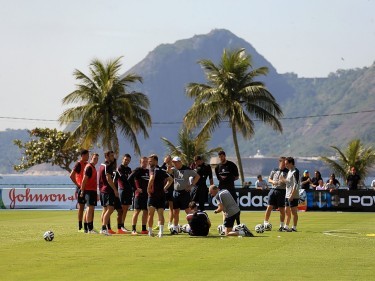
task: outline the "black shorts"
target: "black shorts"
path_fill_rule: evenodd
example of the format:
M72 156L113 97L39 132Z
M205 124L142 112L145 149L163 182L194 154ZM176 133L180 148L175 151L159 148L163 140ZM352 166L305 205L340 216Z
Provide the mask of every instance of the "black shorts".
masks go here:
M196 202L197 203L202 201L207 202L208 200L208 187L206 186L196 186L191 190L190 195L191 193L191 200Z
M82 191L80 190L82 189L76 188L77 196L77 203L80 204L86 204L85 196L81 197L80 195Z
M116 197L115 195L114 204L114 209L117 210L121 210L122 208L122 207L119 197Z
M237 219L238 221L240 217L240 212L239 212L234 215L230 217L224 219L223 225L228 228L233 228L234 224L234 223Z
M119 197L121 205L132 205L132 193L126 190L120 189L118 190L119 194Z
M299 199L294 199L291 201L290 202L288 198L285 198L285 206L290 207L298 207L298 205Z
M117 198L114 193L100 193L100 197L101 205L104 207L111 206L115 206L115 198Z
M190 197L190 192L184 190L178 191L175 190L173 194L173 209L180 209L184 210L187 209L191 200Z
M173 183L167 190L165 194L166 196L166 201L173 201L173 192L174 190Z
M97 193L96 191L88 190L84 192L84 198L86 201L86 205L89 206L97 206Z
M148 198L143 196L144 197L135 197L134 200L134 209L139 210L147 210L147 204Z
M147 206L150 207L154 207L156 209L165 209L165 197L163 198L150 198L150 196L147 200Z
M268 194L268 205L270 205L274 207L274 208L285 207L285 198L286 190L284 189L271 189Z

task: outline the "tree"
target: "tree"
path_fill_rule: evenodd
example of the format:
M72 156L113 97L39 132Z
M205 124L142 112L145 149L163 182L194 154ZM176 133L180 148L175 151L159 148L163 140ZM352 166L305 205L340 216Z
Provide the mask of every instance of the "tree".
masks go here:
M341 150L335 146L331 146L337 153L337 161L330 158L324 156L320 157L321 160L328 164L338 177L346 179L349 174L350 167L355 167L362 180L364 181L368 174L370 169L375 163L375 150L371 146L367 147L358 139L354 139L349 142L345 150Z
M167 139L163 137L161 138L164 144L167 148L170 154L174 156L179 156L184 164L191 165L194 161L194 156L201 155L204 161L208 161L213 154L223 149L220 147L209 149L207 148L207 144L210 140L210 136L207 134L198 139L193 135L194 134L185 128L187 127L183 127L180 131L178 135L178 146L175 145Z
M243 168L238 145L237 134L239 131L245 139L250 139L254 134L254 121L251 119L254 117L267 124L271 125L274 130L282 132L282 126L278 118L283 115L282 111L272 94L268 91L264 83L254 80L257 75L266 75L268 72L268 67L252 68L251 56L246 54L244 49L239 49L231 52L224 50L219 65L215 65L211 60L202 60L198 62L203 68L206 74L207 84L191 83L187 85L187 95L195 99L193 105L186 114L184 119L185 123L189 129L201 126L201 130L197 137L199 138L206 134L210 134L223 122L227 122L232 131L232 137L238 163L241 181L244 182Z
M129 85L138 81L142 83L142 78L134 74L129 74L123 77L118 74L121 66L120 57L109 61L105 64L95 58L89 65L90 73L90 77L76 69L73 74L80 84L77 85L77 89L68 95L63 100L63 104L78 103L79 105L63 112L59 119L61 125L68 124L72 122L79 122L79 124L73 132L68 142L78 141L82 147L88 147L100 141L104 150L113 150L117 155L119 152L119 146L117 132L120 131L130 142L133 146L135 152L140 155L140 149L137 139L137 134L141 132L146 139L148 137L147 128L151 126L151 117L148 112L149 104L149 99L145 94L133 91L129 93L128 89Z
M59 167L71 173L70 164L76 161L80 154L79 145L75 144L69 147L65 146L67 139L72 135L68 132L62 132L55 129L41 128L36 128L32 130L28 130L31 140L24 143L20 140L17 139L13 141L15 145L19 147L22 151L21 163L18 165L14 165L14 170L19 171L26 170L33 166L44 163L50 163Z

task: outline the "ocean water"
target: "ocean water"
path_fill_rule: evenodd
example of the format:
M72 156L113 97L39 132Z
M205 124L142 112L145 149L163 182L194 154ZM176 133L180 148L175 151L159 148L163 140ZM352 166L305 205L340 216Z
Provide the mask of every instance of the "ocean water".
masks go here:
M34 187L43 188L60 188L65 187L70 188L75 186L70 179L69 174L65 175L55 175L51 176L51 175L46 176L26 175L0 175L0 187L30 188L36 188Z
M69 175L50 175L46 176L28 175L13 175L0 175L0 188L7 188L11 187L20 188L58 188L67 187L65 188L76 187L71 181ZM255 187L254 185L257 177L246 177L244 181L251 182L250 187ZM373 177L368 177L365 182L365 186L370 186L373 179ZM236 180L235 184L238 188L241 185L240 180ZM339 180L342 186L345 186L345 182L340 179ZM217 184L217 180L214 176L214 183ZM267 176L262 177L267 181ZM324 178L325 182L328 178Z

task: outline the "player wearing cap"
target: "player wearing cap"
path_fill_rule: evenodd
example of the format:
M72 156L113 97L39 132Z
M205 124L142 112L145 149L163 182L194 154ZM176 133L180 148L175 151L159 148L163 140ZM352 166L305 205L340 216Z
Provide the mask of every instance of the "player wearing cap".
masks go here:
M174 156L172 161L174 168L170 171L173 176L174 183L173 206L173 229L170 234L178 234L179 214L181 209L185 210L186 214L189 212L190 194L192 187L196 185L200 177L197 172L182 164L180 156Z

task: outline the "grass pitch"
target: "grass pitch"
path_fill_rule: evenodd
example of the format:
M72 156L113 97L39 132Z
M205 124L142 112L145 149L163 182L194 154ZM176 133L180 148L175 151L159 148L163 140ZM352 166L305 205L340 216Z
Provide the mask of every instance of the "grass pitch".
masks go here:
M274 227L273 231L257 234L255 238L220 237L216 229L223 215L208 212L213 225L208 238L190 237L186 234L171 236L166 228L164 238L143 236L119 235L108 236L78 233L76 225L77 211L69 211L1 210L0 215L1 230L0 267L1 280L180 280L344 280L374 280L375 218L374 213L299 212L299 233L278 233L278 212L273 212L270 219ZM242 212L241 219L251 230L257 223L263 223L263 212ZM54 231L55 239L51 242L43 241L43 233L48 230ZM95 212L95 227L99 229L100 211ZM130 226L131 211L126 220L126 226ZM112 221L116 220L113 214Z

